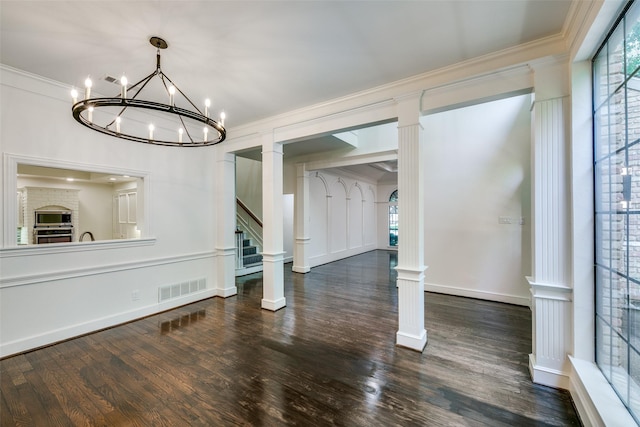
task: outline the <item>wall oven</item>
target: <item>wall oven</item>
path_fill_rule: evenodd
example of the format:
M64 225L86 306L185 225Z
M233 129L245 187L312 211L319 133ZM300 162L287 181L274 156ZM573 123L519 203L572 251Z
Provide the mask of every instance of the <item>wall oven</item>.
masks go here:
M35 244L62 243L73 242L74 230L72 223L72 210L59 210L41 209L35 211L33 234L33 241Z
M35 212L34 227L72 227L72 211L68 210L36 210Z
M58 243L73 242L73 227L55 227L53 228L34 228L34 243L37 244Z

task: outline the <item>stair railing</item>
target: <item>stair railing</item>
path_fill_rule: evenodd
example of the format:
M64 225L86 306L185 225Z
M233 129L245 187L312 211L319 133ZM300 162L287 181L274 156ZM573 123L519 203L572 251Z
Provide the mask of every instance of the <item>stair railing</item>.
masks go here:
M237 264L237 268L243 268L243 242L244 236L243 231L247 235L258 248L261 253L263 245L262 232L263 234L263 223L240 199L236 198L237 207L236 212L236 221L238 230L236 232L236 242Z

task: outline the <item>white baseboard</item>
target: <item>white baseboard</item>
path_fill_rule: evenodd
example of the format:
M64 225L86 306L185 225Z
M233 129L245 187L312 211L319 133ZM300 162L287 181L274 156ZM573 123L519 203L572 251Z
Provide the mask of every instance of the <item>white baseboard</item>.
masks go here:
M236 295L237 295L237 289L236 285L231 287L225 288L217 288L216 291L216 296L224 298L230 297Z
M309 258L309 267L313 268L314 267L336 261L353 256L372 251L376 250L376 246L373 244L367 246L361 247L342 250L337 252L329 253L324 254Z
M239 277L254 273L263 271L263 265L261 262L261 264L250 267L245 267L238 269L236 269L235 273L235 277Z
M86 334L94 332L155 314L217 295L217 289L207 289L200 292L190 294L183 297L172 299L168 301L97 319L47 332L42 334L19 339L0 345L0 358L20 353L66 340Z
M473 290L465 288L429 283L425 283L425 291L430 292L480 299L506 303L530 307L530 297L526 297L487 291L481 290Z

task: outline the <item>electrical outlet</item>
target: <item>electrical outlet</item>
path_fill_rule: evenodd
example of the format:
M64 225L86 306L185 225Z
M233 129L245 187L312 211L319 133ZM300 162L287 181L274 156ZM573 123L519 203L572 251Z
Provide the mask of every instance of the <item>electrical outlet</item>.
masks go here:
M133 290L131 294L132 301L136 301L140 299L140 297L139 290Z

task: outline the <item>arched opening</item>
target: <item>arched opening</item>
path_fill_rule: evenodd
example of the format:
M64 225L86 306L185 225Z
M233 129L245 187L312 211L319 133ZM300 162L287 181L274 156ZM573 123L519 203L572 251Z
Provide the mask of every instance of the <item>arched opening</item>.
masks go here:
M389 198L388 215L389 244L390 247L398 247L398 191L397 189L393 191Z

